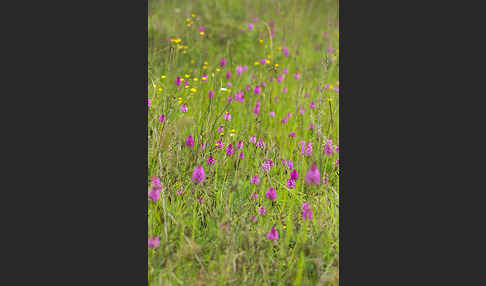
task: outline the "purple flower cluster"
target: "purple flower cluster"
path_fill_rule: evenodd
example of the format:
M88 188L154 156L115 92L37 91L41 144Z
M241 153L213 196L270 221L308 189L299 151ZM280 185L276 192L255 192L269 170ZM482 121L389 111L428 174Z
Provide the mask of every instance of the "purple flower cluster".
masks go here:
M198 165L194 170L192 175L192 179L195 184L198 184L204 181L205 177L205 173L203 167L200 165Z
M266 198L273 201L276 199L276 190L274 188L270 187L267 191L265 195Z
M267 161L266 159L262 165L262 169L266 172L268 172L274 165L273 161L271 159L267 159Z
M312 146L311 142L300 141L299 144L301 148L300 153L302 155L307 156L311 156L312 154Z
M316 184L316 185L320 185L320 175L319 168L318 170L315 161L307 172L305 176L305 183L309 185Z
M302 217L304 220L307 219L311 220L313 218L313 214L311 209L310 208L309 204L306 201L302 206Z
M152 187L148 194L148 196L153 202L154 203L158 200L160 199L161 189L162 191L162 186L158 177L159 176L154 175L151 181Z

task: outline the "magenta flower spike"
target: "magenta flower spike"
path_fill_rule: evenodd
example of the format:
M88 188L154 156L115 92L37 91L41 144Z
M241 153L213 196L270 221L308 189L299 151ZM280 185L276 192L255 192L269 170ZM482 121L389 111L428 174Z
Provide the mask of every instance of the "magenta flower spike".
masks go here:
M260 94L261 90L260 86L258 85L256 85L254 89L254 94L258 94L256 95Z
M261 139L260 138L256 144L256 146L263 149L265 146L265 144L263 140Z
M290 179L297 180L298 178L298 174L297 170L294 169L291 173L290 175Z
M275 188L274 190L271 186L267 191L265 197L270 200L274 201L276 198L276 193Z
M229 121L231 121L231 116L229 112L226 112L224 116L224 120Z
M235 100L240 102L244 102L244 92L242 91L240 91L236 93L234 98Z
M324 147L324 154L328 155L332 155L333 153L333 146L331 138L330 140L329 138L326 142L326 143Z
M192 179L195 184L198 184L204 181L205 177L205 175L203 167L200 165L198 165L194 170L193 172Z
M155 237L148 238L148 248L158 248L160 245L160 239L158 237L154 236Z
M191 148L193 148L194 144L194 141L192 136L190 135L189 134L188 138L187 138L185 143L186 145L187 146Z
M229 71L227 72L226 73L226 77L228 80L231 79L232 75L233 74Z
M149 192L148 196L153 202L154 203L160 199L161 189L159 188L152 188Z
M180 86L181 82L181 78L179 77L177 77L175 81L176 86Z
M307 172L305 176L305 183L309 185L316 184L316 185L320 185L320 173L316 166L316 165L315 161Z
M296 184L295 180L294 180L290 178L287 182L286 186L290 189L291 189L295 188Z
M268 234L267 235L267 240L273 240L275 242L279 240L279 236L278 232L273 225L272 227Z
M161 188L161 184L159 179L158 176L154 175L152 178L151 183L154 188Z
M244 146L242 141L240 140L237 144L236 148L239 150L241 150Z
M256 144L256 136L252 136L251 138L250 136L249 142L253 144Z
M260 180L258 176L256 175L254 176L250 179L250 183L253 184L257 185L258 183L259 185Z
M208 96L210 99L214 97L214 93L211 89L208 93Z
M181 114L182 113L184 113L188 112L188 109L186 104L183 104L180 109Z
M226 149L226 155L231 157L234 153L234 149L232 145L233 144L229 144Z
M235 70L236 75L241 76L243 72L243 67L240 65L239 64L236 68L236 72Z
M215 147L217 149L221 149L223 148L223 144L221 139L220 139L216 142Z
M158 119L158 121L162 123L166 121L166 119L164 115L161 115Z
M211 156L210 156L207 161L207 164L210 166L214 164L215 162L214 158Z
M253 199L257 200L258 198L258 194L255 192L251 194L250 197L252 199Z
M248 30L251 31L252 31L254 26L253 23L249 23L248 26Z
M260 101L257 101L255 106L253 110L253 113L257 115L260 113Z
M226 59L224 58L223 57L220 61L220 67L224 67L226 64Z
M311 220L313 218L313 214L311 209L310 208L308 203L306 201L302 206L302 217L304 220L307 219Z
M311 156L312 154L312 146L311 142L300 141L299 144L301 148L300 154L303 155L307 156Z
M261 206L258 210L258 211L260 215L265 215L267 211L266 210L264 207L265 206Z

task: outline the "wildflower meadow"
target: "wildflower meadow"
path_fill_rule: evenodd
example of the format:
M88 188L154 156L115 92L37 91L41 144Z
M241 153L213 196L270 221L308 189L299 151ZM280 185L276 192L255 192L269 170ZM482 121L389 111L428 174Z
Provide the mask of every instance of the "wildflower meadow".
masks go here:
M339 285L339 47L338 2L323 0L283 0L279 1L217 0L149 0L148 25L148 201L148 285Z

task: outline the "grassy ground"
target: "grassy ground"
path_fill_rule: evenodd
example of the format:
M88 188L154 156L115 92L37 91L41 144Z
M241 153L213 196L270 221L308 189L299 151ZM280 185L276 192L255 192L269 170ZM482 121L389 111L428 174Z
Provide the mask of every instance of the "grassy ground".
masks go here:
M339 107L337 1L313 0L252 1L238 0L215 1L149 0L148 32L149 38L148 78L149 82L148 145L149 190L148 211L149 240L156 242L149 246L148 285L339 285L339 200L338 147ZM306 185L306 174L314 162L320 173L319 185ZM298 175L293 188L287 186L291 170L282 160L291 161ZM199 164L204 169L205 179L197 185L193 180L193 172ZM312 142L312 155L301 154L300 141ZM312 213L312 219L304 219L302 207L306 201ZM277 191L275 201L265 197L270 186ZM278 240L268 240L267 236L273 226L278 233ZM264 142L263 149L250 142L252 135ZM269 158L275 165L266 172L261 165ZM249 67L239 76L235 72L238 65ZM244 100L234 100L239 90L244 92ZM187 136L193 136L193 148L186 145ZM229 143L234 148L234 155L226 155ZM260 184L251 184L250 179L257 174ZM265 86L255 95L254 88L263 82ZM256 102L260 100L260 113L254 114ZM151 180L155 175L160 181L160 188ZM176 77L184 79L180 86L175 85ZM214 146L219 139L222 143L222 150ZM213 166L206 163L210 155L214 160ZM266 210L265 215L258 212L262 205ZM222 58L226 59L225 67L219 66ZM187 112L180 112L183 105L187 106ZM243 143L242 149L236 148L239 141ZM326 144L333 150L326 154ZM231 71L231 78L227 80L226 73ZM254 192L258 195L257 199L250 197ZM210 91L214 92L213 99L208 96ZM282 81L276 80L284 74Z

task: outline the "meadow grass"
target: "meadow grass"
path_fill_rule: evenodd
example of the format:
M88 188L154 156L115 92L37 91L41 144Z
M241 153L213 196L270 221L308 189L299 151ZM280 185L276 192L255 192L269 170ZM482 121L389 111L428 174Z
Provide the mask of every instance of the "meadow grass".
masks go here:
M337 1L314 0L250 1L239 0L213 1L150 0L148 23L148 96L150 103L148 110L148 157L149 189L154 199L148 199L148 231L150 239L156 238L161 242L150 245L148 259L148 285L339 285L339 170L338 166L339 122L339 62ZM314 162L320 172L319 185L306 185L306 173ZM286 185L292 170L282 160L293 162L293 168L299 173L293 189ZM197 185L193 180L193 172L199 164L204 169L205 179ZM300 141L312 143L312 155L302 154ZM304 219L302 205L307 202L313 214L312 219ZM266 238L273 225L280 237L274 241ZM270 186L277 191L275 201L265 197ZM263 149L250 142L252 135L265 143ZM275 165L266 172L261 165L270 158ZM239 76L235 72L238 65L249 67ZM231 157L226 153L229 143L235 149ZM244 100L235 100L235 94L244 92ZM194 141L193 147L187 146L186 141L190 135ZM254 88L263 82L261 92L255 95ZM254 114L256 102L260 100L260 113ZM255 174L260 180L259 184L249 183ZM160 179L160 187L154 186L153 177ZM215 159L213 166L206 163L210 156ZM222 150L214 146L219 139L222 143ZM177 77L185 80L178 86L175 82ZM219 66L222 58L227 59L224 67ZM266 210L265 215L258 212L262 205ZM231 114L231 120L225 120L225 113ZM180 112L183 105L187 106L187 112ZM280 75L286 75L280 83L277 79ZM239 140L244 146L237 150ZM208 96L210 91L214 92L213 99ZM257 199L249 197L254 193L258 195ZM231 79L225 78L229 70Z

